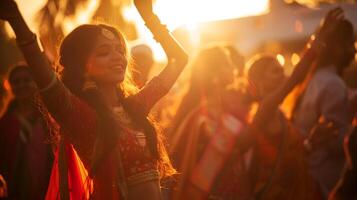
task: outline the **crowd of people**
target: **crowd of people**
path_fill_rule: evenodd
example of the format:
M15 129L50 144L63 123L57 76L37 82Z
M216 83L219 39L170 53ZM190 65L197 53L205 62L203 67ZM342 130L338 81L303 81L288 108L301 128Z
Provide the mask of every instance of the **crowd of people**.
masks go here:
M135 6L154 38L162 46L167 58L167 64L158 75L150 79L148 74L154 62L152 49L145 45L138 45L130 49L123 34L113 26L102 24L81 24L64 37L59 48L58 64L52 64L41 50L35 33L30 30L16 4L13 0L0 0L0 19L7 21L15 32L17 44L26 60L11 68L7 78L13 96L0 120L0 199L59 199L63 200L100 199L168 199L225 199L318 200L327 199L332 200L357 199L357 175L355 165L357 161L357 129L354 125L357 98L350 91L341 77L344 70L355 58L356 51L354 29L341 8L330 9L308 42L290 76L285 75L283 67L273 54L257 54L247 61L232 45L212 44L202 48L195 57L190 57L160 21L152 7L152 0L134 0ZM186 65L190 66L190 77L187 90L179 97L177 90L184 90L175 84ZM281 109L288 96L294 96L289 115ZM165 115L172 101L180 102L170 118Z

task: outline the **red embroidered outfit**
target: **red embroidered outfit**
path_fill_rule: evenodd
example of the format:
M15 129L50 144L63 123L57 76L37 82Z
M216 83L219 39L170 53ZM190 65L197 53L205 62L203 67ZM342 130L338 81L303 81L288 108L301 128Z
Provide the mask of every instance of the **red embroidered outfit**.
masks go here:
M44 101L47 105L49 111L60 126L62 139L65 145L66 158L68 165L68 180L69 194L71 199L79 199L88 198L88 193L91 188L88 179L88 172L92 161L92 157L95 145L98 126L96 111L85 102L69 92L59 80L52 89L43 94ZM126 185L130 186L147 181L159 179L157 160L152 157L146 144L145 135L138 129L132 125L124 110L119 106L113 109L113 111L119 125L125 130L119 137L116 146L105 157L99 166L93 181L93 199L119 199L121 191L119 185L119 173L123 173ZM166 79L159 78L166 74L162 72L159 76L153 79L137 94L131 98L140 105L140 112L148 113L151 108L169 89L164 87ZM59 194L59 189L61 185L61 177L60 173L63 160L57 151L55 163L52 173L50 185L47 195L47 199L57 198ZM119 171L118 165L121 165L122 172Z

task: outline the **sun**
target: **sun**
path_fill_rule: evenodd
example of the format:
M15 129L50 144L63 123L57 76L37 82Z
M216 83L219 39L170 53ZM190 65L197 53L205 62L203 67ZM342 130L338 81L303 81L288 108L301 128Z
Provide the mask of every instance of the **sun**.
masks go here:
M162 23L167 25L168 29L172 31L180 26L186 25L185 26L194 28L196 23L218 20L231 19L262 14L268 12L269 8L269 0L191 0L156 0L154 7L154 11L159 17ZM128 7L123 9L124 17L129 21L134 22L137 26L140 38L139 42L144 41L153 48L155 57L158 60L163 60L165 55L160 46L156 42L152 40L152 35L145 27L139 15L134 7Z
M163 22L167 24L169 28L175 28L179 26L187 24L191 24L199 22L217 20L237 18L247 16L257 15L266 12L268 9L269 4L269 0L201 0L157 0L154 6L154 9L157 14L162 20Z
M231 19L248 16L258 15L267 12L269 7L269 0L156 0L154 6L154 10L164 25L165 23L170 31L184 25L194 31L196 23L218 20ZM160 46L152 39L152 35L145 26L140 16L134 6L131 5L122 9L125 19L132 22L136 25L140 39L140 40L135 43L143 42L151 46L154 51L155 58L162 61L165 55ZM75 27L83 23L89 23L91 17L99 2L99 0L89 0L88 3L75 18L70 18L63 21L64 30L67 33ZM20 8L25 15L26 16L34 16L34 13L47 1L41 0L32 1L36 3L29 4L27 0L17 0ZM37 27L31 23L35 21L33 17L26 17L26 18L31 27Z

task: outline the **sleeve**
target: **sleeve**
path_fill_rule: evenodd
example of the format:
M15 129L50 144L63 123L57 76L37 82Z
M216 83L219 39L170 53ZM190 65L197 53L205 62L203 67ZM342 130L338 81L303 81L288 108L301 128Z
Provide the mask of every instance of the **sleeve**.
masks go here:
M162 97L166 95L174 84L179 75L182 69L176 66L175 67L175 63L169 63L165 68L160 74L152 79L135 95L132 98L136 104L137 103L140 107L145 117L148 113L149 113L151 109Z
M42 98L48 110L51 115L60 126L62 136L71 143L72 143L82 159L84 155L84 157L89 159L91 153L95 138L96 128L96 115L94 110L87 104L85 102L74 95L64 86L62 82L57 81L55 85L50 89L42 94Z

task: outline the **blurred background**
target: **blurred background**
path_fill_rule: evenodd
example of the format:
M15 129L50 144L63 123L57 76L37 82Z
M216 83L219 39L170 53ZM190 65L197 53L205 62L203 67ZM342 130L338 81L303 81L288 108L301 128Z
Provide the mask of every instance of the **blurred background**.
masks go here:
M314 31L327 11L333 7L340 6L345 10L346 17L353 22L356 31L357 29L357 7L356 0L232 0L155 0L154 5L155 11L161 20L184 46L190 55L194 55L197 50L204 45L214 42L223 42L234 46L247 58L256 53L267 52L276 54L277 58L285 67L288 74L294 65L300 60L299 53L308 39L309 35ZM108 23L114 25L125 34L130 46L143 43L148 44L153 50L155 60L158 64L151 74L155 74L161 67L160 63L165 63L163 52L158 44L152 39L152 35L147 29L133 5L132 0L17 0L20 8L32 30L38 34L44 50L50 60L55 64L57 55L57 49L63 37L78 25L85 23ZM21 55L15 44L14 34L7 23L0 22L0 77L2 81L9 67L22 59ZM356 76L353 66L347 74L346 79L353 87L357 86L354 80ZM7 86L6 82L1 81L0 95L4 96Z

